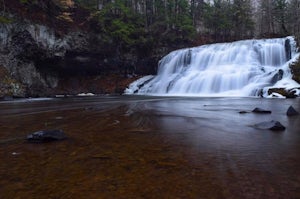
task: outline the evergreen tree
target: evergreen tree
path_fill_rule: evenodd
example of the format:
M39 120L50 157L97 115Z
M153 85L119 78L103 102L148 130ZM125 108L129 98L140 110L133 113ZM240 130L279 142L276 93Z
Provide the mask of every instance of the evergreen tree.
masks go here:
M274 18L276 25L276 32L280 33L278 34L283 34L283 35L288 33L287 29L286 28L287 9L287 1L285 0L273 0L274 9L273 12Z
M233 3L232 7L233 13L233 18L232 18L234 26L233 27L235 28L233 28L236 40L237 39L241 39L245 38L252 37L254 32L254 23L252 17L252 10L251 1L249 0L234 0Z

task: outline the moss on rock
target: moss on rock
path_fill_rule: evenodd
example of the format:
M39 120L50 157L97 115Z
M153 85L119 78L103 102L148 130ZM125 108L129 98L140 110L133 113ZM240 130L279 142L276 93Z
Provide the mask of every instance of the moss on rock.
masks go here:
M6 18L7 17L0 16L0 24L8 24L12 22L12 19Z
M7 96L20 97L25 97L25 86L12 77L10 75L7 70L7 69L2 66L0 66L0 98Z

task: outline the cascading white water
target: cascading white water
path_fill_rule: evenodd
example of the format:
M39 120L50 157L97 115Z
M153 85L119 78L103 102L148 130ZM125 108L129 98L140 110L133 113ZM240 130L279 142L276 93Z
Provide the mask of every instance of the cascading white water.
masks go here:
M152 78L151 76L145 77L131 84L125 93L130 94L134 93L150 95L187 95L210 96L257 96L263 94L266 88L276 85L287 87L300 87L293 79L288 65L298 57L296 43L293 37L259 40L246 40L229 43L206 45L198 47L174 51L167 55L160 61L157 75Z

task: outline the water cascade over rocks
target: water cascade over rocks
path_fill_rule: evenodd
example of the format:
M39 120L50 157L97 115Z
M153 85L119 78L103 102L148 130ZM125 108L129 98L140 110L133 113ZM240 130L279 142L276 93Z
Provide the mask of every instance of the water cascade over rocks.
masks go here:
M159 61L158 75L154 76L148 76L134 82L125 91L126 94L156 95L211 96L262 96L266 97L271 96L267 91L271 88L281 88L288 89L299 96L299 91L300 85L293 80L289 65L298 58L297 48L296 43L293 37L286 37L286 38L255 40L246 40L229 43L214 44L179 50L170 53ZM279 93L273 96L279 96Z

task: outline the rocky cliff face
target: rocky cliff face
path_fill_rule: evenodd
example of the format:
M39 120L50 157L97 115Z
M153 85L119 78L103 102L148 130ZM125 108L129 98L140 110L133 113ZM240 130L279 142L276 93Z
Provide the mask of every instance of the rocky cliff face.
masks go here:
M1 32L0 39L0 65L4 66L11 76L13 78L17 80L23 84L27 90L26 94L31 95L35 95L35 93L41 93L41 95L45 94L48 88L52 88L56 87L58 81L54 73L48 75L39 70L38 66L38 62L53 56L58 53L60 47L65 44L61 41L56 39L53 33L44 26L20 23L14 23L12 24L4 24L0 25Z
M84 92L107 93L114 92L122 90L131 81L136 80L135 75L155 74L158 60L172 49L160 48L155 52L151 52L151 55L143 53L142 56L130 51L125 54L120 54L116 48L107 41L103 42L104 40L98 32L93 30L96 28L90 20L89 12L81 8L74 7L73 1L46 1L36 0L35 3L23 3L17 0L5 1L5 12L0 12L0 17L8 18L5 23L0 23L0 69L6 73L2 72L3 77L0 82L2 88L8 88L0 90L0 97L13 95L19 97L34 96L50 96L56 94L64 94ZM14 82L14 88L12 93L11 84L6 82ZM4 77L9 80L11 81L3 81Z
M2 33L0 38L1 44L0 48L1 52L0 57L0 65L4 66L8 70L10 75L14 78L20 81L27 89L30 96L36 92L43 94L45 88L54 88L57 84L57 78L53 75L46 75L41 72L38 68L38 61L46 59L47 57L51 57L57 51L56 49L63 43L57 42L53 39L53 35L49 34L49 33L45 27L36 25L28 24L16 24L2 25L0 27ZM55 46L56 43L59 46ZM45 37L50 36L47 38Z
M81 78L86 77L87 79L91 76L106 76L112 74L118 74L121 76L125 76L129 74L146 74L155 72L156 65L159 58L148 58L138 59L136 55L132 54L128 54L125 59L120 59L119 55L107 46L106 47L101 44L101 39L97 34L84 32L79 30L60 35L52 28L42 25L21 21L12 23L0 25L0 65L8 71L7 75L19 82L25 90L13 93L17 96L45 96L54 94L61 83L66 79L77 77ZM101 93L103 89L95 92ZM10 96L11 92L5 94Z

